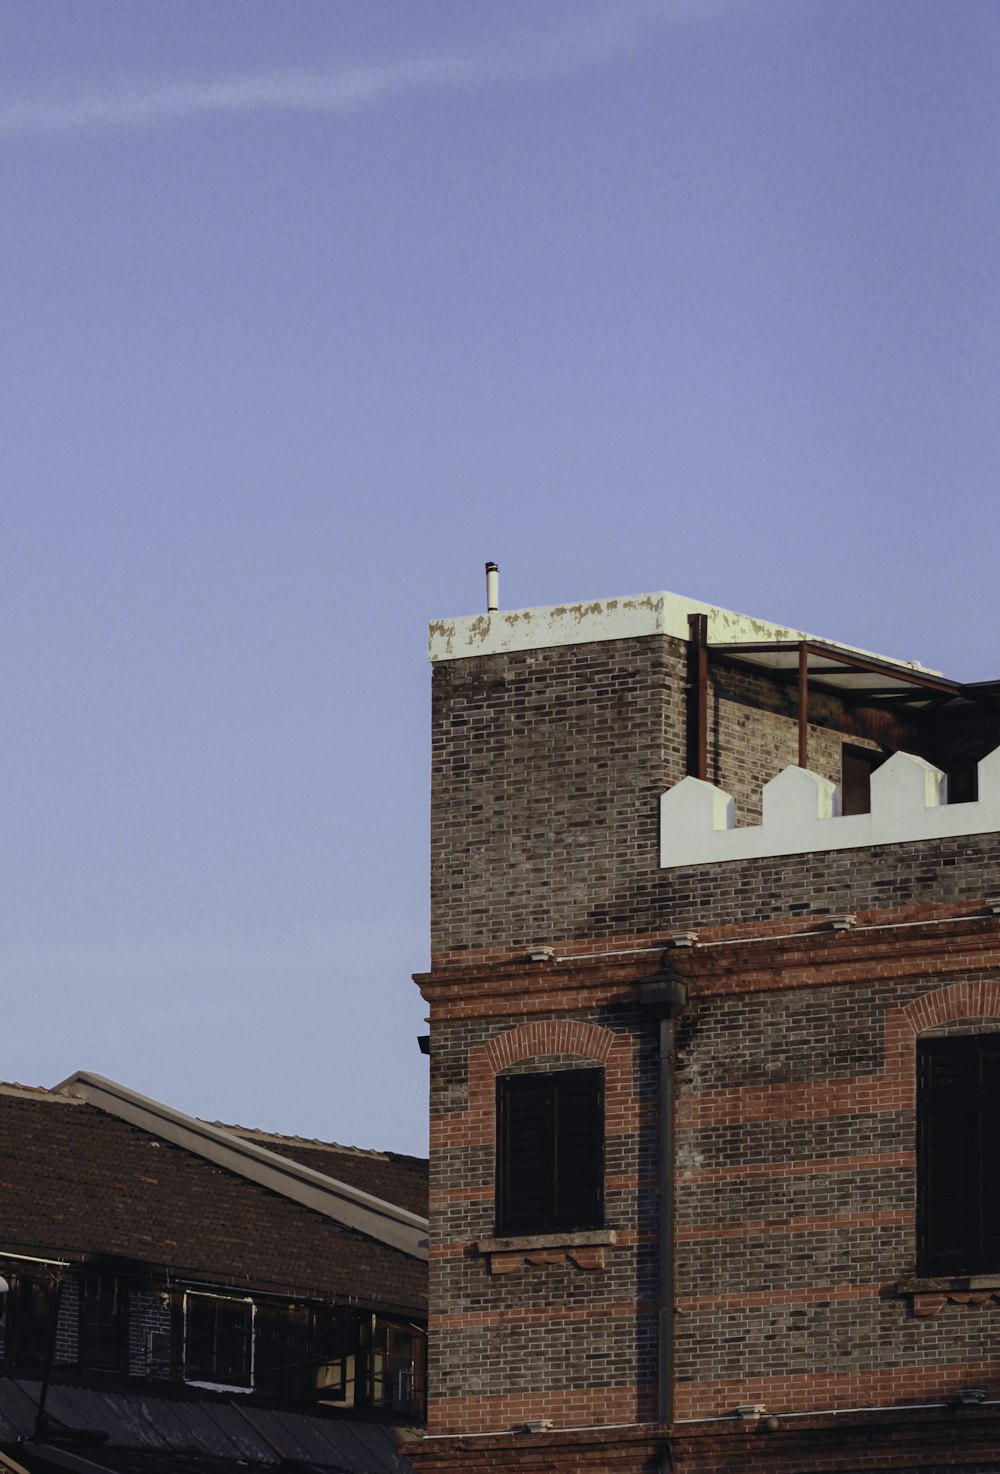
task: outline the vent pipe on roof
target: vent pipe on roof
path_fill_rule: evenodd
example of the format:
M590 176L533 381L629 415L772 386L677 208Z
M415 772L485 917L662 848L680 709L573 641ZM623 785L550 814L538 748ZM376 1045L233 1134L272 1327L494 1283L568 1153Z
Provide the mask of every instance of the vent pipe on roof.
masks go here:
M492 561L485 564L486 575L487 595L487 613L493 613L498 611L498 594L499 576L498 565Z

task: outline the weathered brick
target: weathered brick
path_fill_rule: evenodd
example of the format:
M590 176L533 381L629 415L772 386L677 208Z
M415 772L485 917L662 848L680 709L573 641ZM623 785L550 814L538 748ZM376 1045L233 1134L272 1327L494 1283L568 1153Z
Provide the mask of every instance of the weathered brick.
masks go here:
M657 850L658 796L687 771L689 655L684 641L660 635L442 660L434 670L433 971L419 980L431 1009L431 1377L429 1438L410 1455L421 1471L659 1470L666 1444L678 1471L1000 1469L994 1413L954 1412L955 1393L976 1384L1000 1402L1000 1291L917 1316L905 1281L915 1273L915 1042L919 1032L1000 1028L1000 927L984 901L998 891L1000 834L661 870ZM617 1239L583 1268L555 1245L534 1257L507 1255L498 1274L476 1245L495 1231L495 1072L554 1071L597 1062L606 1070L606 1223ZM738 824L759 821L761 785L798 757L796 689L759 673L716 664L709 675L709 779L735 795ZM666 965L686 980L690 1001L677 1029L675 1420L657 1427L658 1025L640 1006L640 983ZM810 767L837 782L843 744L876 746L862 715L832 692L812 692L808 735ZM911 748L937 761L945 728L933 717L907 730ZM977 712L962 751L977 754L1000 742L997 718ZM761 1402L780 1420L773 1431L737 1418L737 1407ZM829 916L855 913L855 931L833 932ZM552 1433L512 1433L536 1419L553 1423ZM671 948L671 936L696 931L695 947ZM546 945L553 958L530 963L526 953Z

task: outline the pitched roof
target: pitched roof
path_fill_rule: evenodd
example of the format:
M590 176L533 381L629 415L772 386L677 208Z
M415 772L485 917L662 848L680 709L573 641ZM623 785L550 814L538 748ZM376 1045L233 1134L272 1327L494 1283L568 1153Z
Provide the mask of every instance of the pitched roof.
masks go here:
M213 1160L148 1128L123 1120L75 1095L0 1085L0 1251L71 1261L98 1256L121 1256L168 1270L174 1278L396 1308L418 1315L426 1301L426 1267L422 1260L344 1221L347 1211L389 1223L394 1213L405 1232L418 1233L421 1219L352 1188L235 1137L206 1138L223 1160ZM272 1171L278 1179L297 1174L291 1188L312 1196L308 1204L261 1181Z
M338 1179L297 1163L256 1143L252 1138L236 1136L223 1127L199 1120L99 1075L79 1071L56 1088L61 1093L78 1096L101 1109L256 1182L415 1257L427 1259L427 1221L423 1217Z
M364 1149L306 1138L284 1136L251 1128L215 1123L228 1133L256 1142L273 1152L351 1185L369 1194L396 1204L426 1218L428 1203L428 1159L396 1153Z

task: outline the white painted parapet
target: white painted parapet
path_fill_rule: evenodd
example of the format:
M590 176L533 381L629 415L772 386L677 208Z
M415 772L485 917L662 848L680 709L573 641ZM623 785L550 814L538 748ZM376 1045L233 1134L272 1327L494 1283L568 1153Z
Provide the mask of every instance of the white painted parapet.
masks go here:
M801 631L666 592L661 592L574 604L497 611L466 617L433 621L429 627L429 654L432 662L516 651L660 635L686 640L690 637L688 621L691 614L706 615L709 644L784 643L818 639ZM836 648L884 661L888 658L852 646L837 644ZM917 661L889 661L920 672L925 669Z
M871 775L871 812L841 816L839 787L812 771L792 766L785 769L763 787L761 825L735 828L735 803L729 794L697 778L687 777L660 797L660 865L666 868L830 850L857 848L1000 831L1000 747L978 763L978 801L947 805L945 774L921 757L897 752Z

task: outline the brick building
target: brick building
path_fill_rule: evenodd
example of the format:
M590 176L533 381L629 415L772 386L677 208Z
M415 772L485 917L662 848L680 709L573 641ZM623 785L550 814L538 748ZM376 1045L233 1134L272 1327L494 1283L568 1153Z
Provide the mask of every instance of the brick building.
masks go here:
M925 670L668 595L497 614L433 624L432 968L417 979L431 1010L431 1334L428 1432L410 1458L426 1474L533 1471L1000 1470L1000 683L962 684Z
M0 1467L45 1474L64 1469L80 1474L159 1474L166 1469L198 1474L304 1467L319 1474L409 1474L396 1428L422 1419L426 1295L426 1164L422 1160L202 1122L99 1076L79 1073L52 1091L0 1083Z

